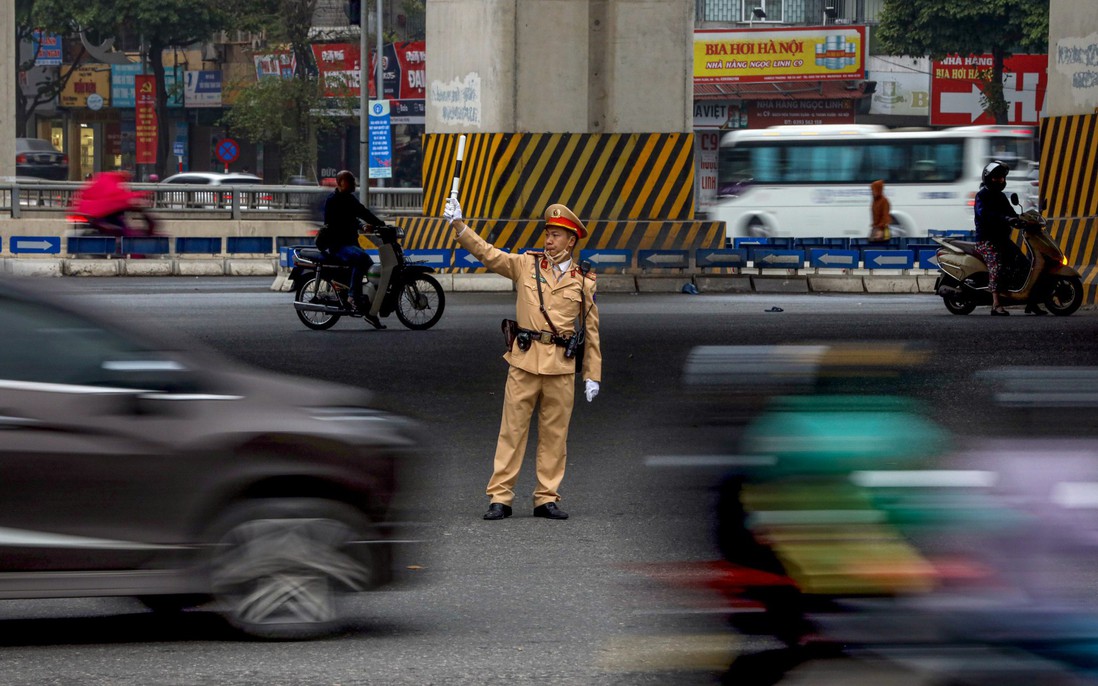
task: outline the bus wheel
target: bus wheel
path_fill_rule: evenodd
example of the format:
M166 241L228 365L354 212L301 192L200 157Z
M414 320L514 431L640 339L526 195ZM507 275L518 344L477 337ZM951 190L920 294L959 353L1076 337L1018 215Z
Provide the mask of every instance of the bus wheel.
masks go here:
M746 228L748 236L756 238L766 238L769 236L769 232L764 222L758 217L752 217L748 223Z

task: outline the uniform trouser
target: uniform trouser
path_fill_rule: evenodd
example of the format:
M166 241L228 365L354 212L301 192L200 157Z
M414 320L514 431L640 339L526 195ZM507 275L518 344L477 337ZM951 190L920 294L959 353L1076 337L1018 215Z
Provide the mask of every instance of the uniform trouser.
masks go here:
M538 418L536 462L537 487L533 495L534 507L559 500L558 489L565 471L567 434L574 401L575 374L538 375L510 366L507 378L501 424L494 461L494 469L486 491L492 502L510 505L514 498L514 489L525 454L533 410L538 405Z

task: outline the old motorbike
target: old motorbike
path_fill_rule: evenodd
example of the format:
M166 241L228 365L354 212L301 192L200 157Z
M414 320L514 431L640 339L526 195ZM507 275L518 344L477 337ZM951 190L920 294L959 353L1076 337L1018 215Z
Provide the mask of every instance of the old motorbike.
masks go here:
M1084 296L1081 277L1078 271L1069 265L1065 256L1054 239L1048 233L1045 220L1035 208L1020 214L1016 222L1027 248L1027 255L1018 260L1028 269L1004 269L1008 290L1000 295L1000 301L1009 306L1034 302L1043 303L1052 314L1063 316L1071 315L1080 307ZM976 252L976 243L952 238L933 238L940 246L936 252L940 274L935 285L935 292L942 297L946 307L951 313L960 315L969 314L978 306L992 304L987 267ZM1018 196L1015 192L1011 197L1011 203L1019 205Z
M402 228L391 225L367 228L362 233L378 247L380 263L371 266L364 278L363 293L371 303L369 314L375 317L386 317L394 312L403 325L414 330L428 330L440 320L445 306L445 297L441 285L429 273L434 271L432 267L406 262L400 242L405 233ZM300 321L311 329L326 330L335 325L341 317L362 317L351 307L351 267L339 259L311 246L292 247L293 267L290 278L294 285L295 299L294 306Z

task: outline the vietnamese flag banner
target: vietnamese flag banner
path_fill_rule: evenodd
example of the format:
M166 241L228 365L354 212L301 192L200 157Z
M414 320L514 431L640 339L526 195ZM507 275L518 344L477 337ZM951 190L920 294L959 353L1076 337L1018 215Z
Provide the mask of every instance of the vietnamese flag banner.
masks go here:
M136 164L155 164L157 160L157 141L156 88L155 75L135 75L135 110Z

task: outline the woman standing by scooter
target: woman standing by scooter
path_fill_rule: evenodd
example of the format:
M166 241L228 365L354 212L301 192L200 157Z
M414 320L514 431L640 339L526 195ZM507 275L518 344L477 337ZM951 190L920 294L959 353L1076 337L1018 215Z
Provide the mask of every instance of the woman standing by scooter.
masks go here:
M1018 250L1011 238L1012 227L1018 216L1004 193L1009 167L1001 161L993 160L986 165L982 174L982 185L976 196L974 217L976 240L976 251L987 267L990 292L992 296L992 315L1005 316L1009 314L1000 302L1000 294L1008 288L1009 284L1001 285L1005 265L1008 273L1011 266L1018 258ZM1036 303L1032 303L1026 306L1026 313L1045 314Z

